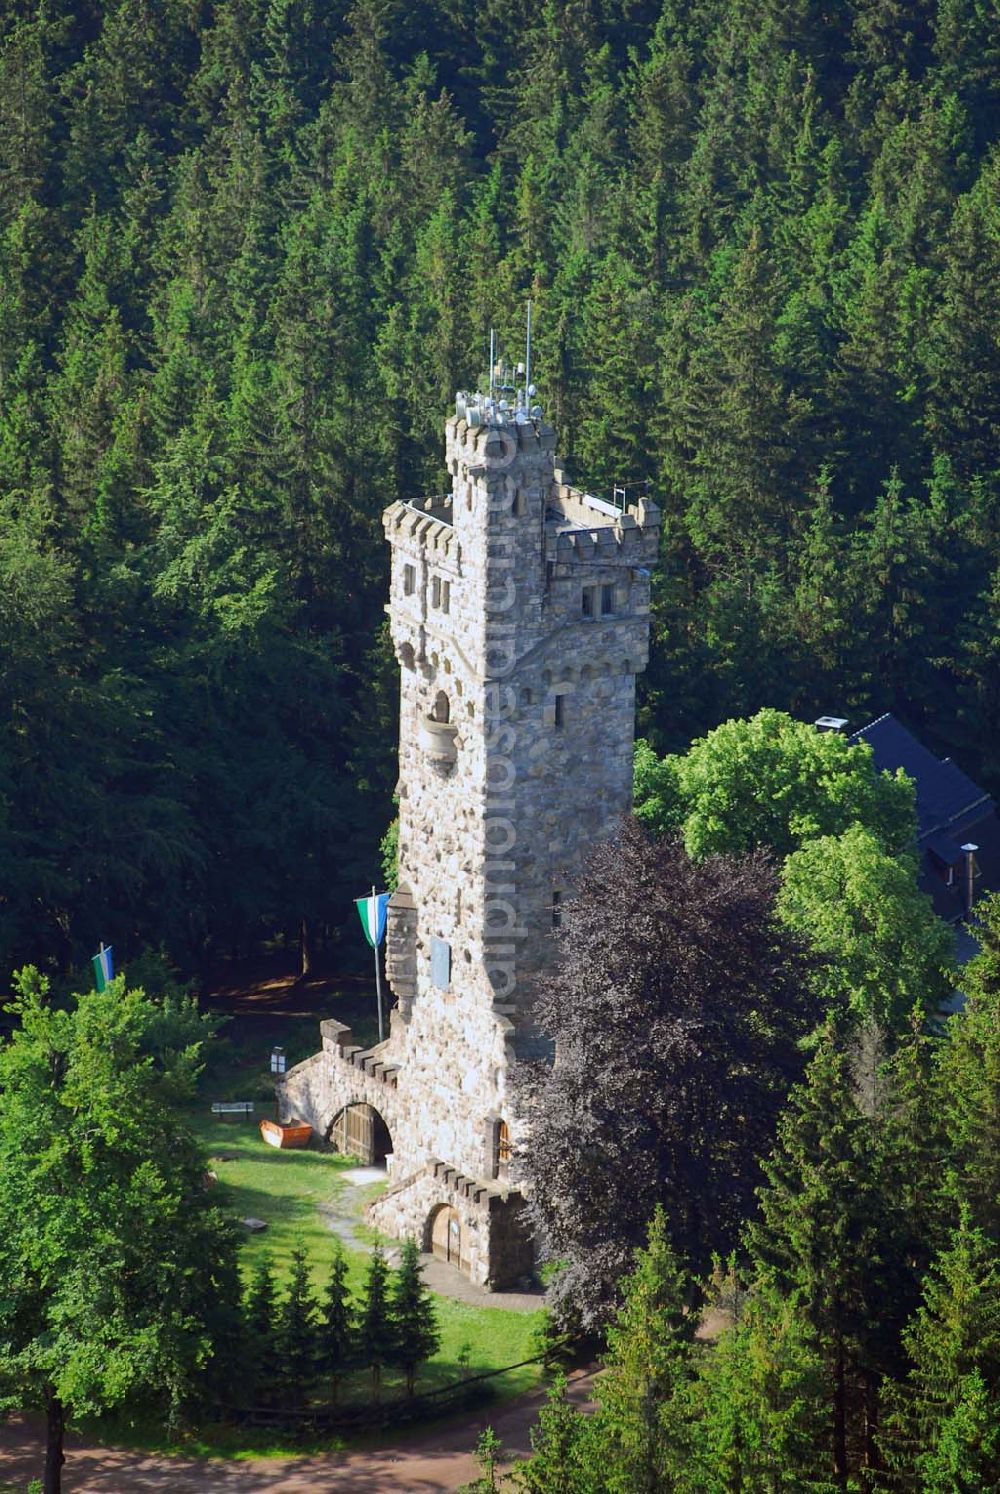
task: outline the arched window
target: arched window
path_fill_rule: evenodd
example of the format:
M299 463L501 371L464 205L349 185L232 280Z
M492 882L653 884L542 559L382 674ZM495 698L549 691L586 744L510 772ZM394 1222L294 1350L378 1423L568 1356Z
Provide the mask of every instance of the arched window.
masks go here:
M447 724L450 720L450 703L447 694L443 691L438 691L435 698L432 714L432 718L436 723Z
M512 1149L509 1128L506 1120L500 1119L495 1124L495 1177L499 1180L504 1181L508 1179Z

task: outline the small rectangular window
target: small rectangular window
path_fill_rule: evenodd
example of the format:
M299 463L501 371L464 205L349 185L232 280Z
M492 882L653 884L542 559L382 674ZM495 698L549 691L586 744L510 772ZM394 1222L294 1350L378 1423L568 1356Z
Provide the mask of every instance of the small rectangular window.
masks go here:
M441 608L444 613L450 613L450 581L443 581L441 589Z
M557 694L554 699L554 709L553 724L556 729L562 729L565 724L565 694Z
M606 616L612 614L615 609L615 589L613 585L604 584L601 588L601 615Z
M432 606L439 609L441 602L441 579L436 575L432 577Z
M587 586L583 588L582 595L582 615L585 617L594 617L595 588Z
M408 596L412 595L415 589L416 575L415 567L411 564L405 564L403 572L403 586L404 594Z
M555 890L552 894L551 914L552 922L552 929L559 929L562 925L562 895L561 891Z

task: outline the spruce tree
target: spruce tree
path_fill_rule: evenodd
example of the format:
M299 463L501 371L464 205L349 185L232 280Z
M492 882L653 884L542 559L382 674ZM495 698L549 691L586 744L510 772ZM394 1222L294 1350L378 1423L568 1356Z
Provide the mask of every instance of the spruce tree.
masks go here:
M658 1494L669 1482L671 1469L684 1455L685 1421L673 1401L680 1398L691 1376L691 1347L698 1316L692 1309L696 1294L694 1285L671 1248L664 1209L658 1205L649 1224L646 1245L636 1253L635 1267L622 1284L623 1304L614 1324L608 1329L608 1350L599 1391L601 1438L607 1449L605 1476L612 1494Z
M938 1065L938 1104L948 1138L949 1188L956 1202L969 1206L973 1223L1000 1246L1000 895L994 895L977 905L979 954L964 967L961 983L966 996L965 1007L949 1019Z
M305 1395L314 1380L317 1366L318 1333L316 1304L312 1295L305 1253L296 1249L292 1254L290 1275L284 1298L279 1309L275 1338L281 1365L281 1381L283 1390L293 1397Z
M390 1306L388 1280L389 1273L382 1247L376 1244L370 1256L360 1305L358 1342L360 1361L371 1369L373 1401L377 1407L380 1402L382 1371L387 1365L392 1363L395 1344L394 1326Z
M973 1226L969 1208L963 1205L957 1229L925 1278L922 1303L903 1335L912 1368L894 1394L883 1443L891 1467L906 1479L906 1487L943 1494L946 1489L993 1490L1000 1488L1000 1256L995 1243Z
M697 1363L697 1379L689 1393L693 1428L679 1486L703 1494L729 1494L733 1490L794 1491L807 1488L815 1494L834 1488L830 1480L831 1444L825 1368L795 1298L779 1298L762 1283L756 1283L738 1320L708 1345Z
M539 1412L537 1425L531 1431L532 1456L526 1461L516 1465L511 1475L512 1486L521 1494L604 1494L608 1468L607 1451L599 1419L588 1415L572 1405L567 1396L567 1383L564 1375L557 1375Z
M422 1268L415 1240L409 1237L402 1244L400 1264L391 1282L389 1297L389 1309L393 1333L392 1359L405 1370L407 1395L413 1396L415 1375L418 1367L435 1353L440 1342L433 1299L422 1279Z
M343 1250L337 1241L320 1308L320 1320L317 1332L317 1370L324 1383L330 1386L331 1400L336 1404L341 1379L353 1366L358 1350L356 1313L349 1296L347 1285L347 1263Z
M244 1332L246 1344L246 1357L249 1370L248 1381L254 1398L266 1404L274 1398L281 1373L281 1352L278 1336L278 1308L277 1285L271 1257L266 1253L257 1260L244 1292Z
M806 1329L806 1341L822 1362L825 1371L827 1430L835 1479L845 1484L850 1470L849 1447L864 1440L858 1414L872 1360L870 1338L877 1329L877 1304L872 1298L872 1263L878 1259L881 1201L878 1194L873 1131L856 1104L850 1057L828 1031L810 1064L805 1082L794 1091L779 1125L777 1147L764 1167L767 1182L759 1193L762 1218L750 1226L749 1243L760 1275L770 1291L797 1301Z

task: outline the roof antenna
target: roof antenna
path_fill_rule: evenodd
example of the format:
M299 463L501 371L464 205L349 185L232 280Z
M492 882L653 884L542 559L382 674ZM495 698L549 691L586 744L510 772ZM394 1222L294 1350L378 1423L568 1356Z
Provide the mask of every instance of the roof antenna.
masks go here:
M530 298L527 303L527 322L526 345L525 374L525 390L526 402L530 402L533 391L531 387L531 351L532 329L532 303Z
M489 395L491 402L494 396L495 374L495 331L492 327L490 330L490 353L489 376Z

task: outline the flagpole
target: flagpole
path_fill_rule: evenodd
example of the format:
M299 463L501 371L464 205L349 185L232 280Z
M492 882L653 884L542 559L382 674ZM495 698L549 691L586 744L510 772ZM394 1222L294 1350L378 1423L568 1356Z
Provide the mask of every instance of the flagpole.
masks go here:
M378 1015L379 1040L380 1044L384 1039L383 1000L382 995L380 949L377 939L374 948L375 964L376 988ZM372 901L375 908L376 889L373 884L371 891Z

